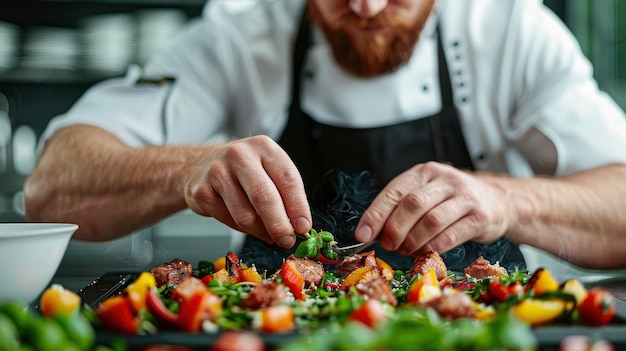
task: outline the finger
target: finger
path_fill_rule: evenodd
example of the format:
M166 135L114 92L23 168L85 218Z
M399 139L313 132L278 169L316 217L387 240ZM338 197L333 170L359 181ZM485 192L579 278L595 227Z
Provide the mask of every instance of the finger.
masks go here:
M440 253L444 253L460 245L469 240L478 233L478 229L470 218L469 216L465 216L448 227L438 235L427 242L414 252L414 255L421 252L435 251Z
M279 193L271 179L266 175L258 175L253 178L242 179L243 186L247 197L245 201L250 204L252 210L259 223L268 234L272 241L285 248L289 248L293 246L295 241L294 229L288 218Z
M280 247L289 248L295 244L294 228L288 217L280 194L275 184L268 174L262 161L263 155L272 155L276 153L284 152L276 143L266 136L257 136L232 144L224 153L223 158L228 160L229 174L234 177L233 182L240 186L242 193L229 194L232 198L222 195L234 218L240 226L245 226L256 233L267 233ZM234 208L243 212L241 213L233 213ZM228 185L225 189L231 189ZM261 231L261 225L265 228Z
M213 188L214 184L208 185L208 182L203 182L185 194L187 204L192 211L201 215L212 217L233 229L246 233L254 235L267 242L271 242L271 239L267 233L252 233L236 223L221 195ZM227 193L225 185L217 185L217 189L223 189L223 193ZM221 177L215 177L215 179L221 179Z
M420 173L415 171L418 165L411 170L403 173L394 179L384 187L361 217L355 231L355 237L358 241L365 242L372 241L382 230L389 217L396 207L404 197L414 189L420 189L429 179L425 179Z
M250 202L243 188L236 179L225 177L218 180L214 180L213 186L218 194L226 209L227 213L219 212L222 217L217 219L229 223L234 223L230 226L245 233L250 234L260 239L269 243L274 241L267 232L263 222Z
M416 238L414 243L417 247L413 248L416 249L440 235L448 229L454 224L464 218L468 220L467 216L472 209L472 205L461 197L454 197L439 204L423 215L410 231L409 236ZM470 239L467 233L463 233L466 239Z
M440 206L445 206L447 200L453 191L449 185L442 181L435 180L428 183L419 189L415 189L404 197L390 215L385 224L382 231L381 245L386 249L392 251L396 250L420 221L428 220L432 216L437 216L441 211ZM435 221L440 218L435 217Z
M289 157L281 148L280 150L262 159L262 163L268 175L276 186L282 200L283 208L286 212L292 226L292 231L299 233L306 233L310 231L312 227L312 217L302 178L298 170Z

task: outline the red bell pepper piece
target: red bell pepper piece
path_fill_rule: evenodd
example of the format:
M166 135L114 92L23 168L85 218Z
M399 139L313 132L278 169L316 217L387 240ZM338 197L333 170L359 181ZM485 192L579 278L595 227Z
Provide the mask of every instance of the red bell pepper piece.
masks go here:
M283 282L290 290L296 299L305 301L306 297L303 290L304 290L305 279L297 269L293 261L288 260L283 263L280 272L280 276Z
M230 251L226 255L226 270L228 271L231 282L232 281L238 282L240 280L242 273L242 267L239 258L234 252Z
M178 315L170 310L166 306L161 299L156 288L153 288L149 290L146 300L147 308L159 321L164 322L168 325L172 326L177 324L178 320Z
M182 301L179 308L178 321L178 325L181 330L189 332L199 332L202 327L202 322L206 320L215 321L222 311L222 302L220 298L209 290L196 293L189 298Z
M95 309L95 314L104 328L110 331L131 334L136 334L138 326L132 305L126 296L118 295L105 300Z
M323 264L329 265L337 263L340 260L336 259L331 259L325 256L321 253L319 253L317 257L317 261L321 262Z

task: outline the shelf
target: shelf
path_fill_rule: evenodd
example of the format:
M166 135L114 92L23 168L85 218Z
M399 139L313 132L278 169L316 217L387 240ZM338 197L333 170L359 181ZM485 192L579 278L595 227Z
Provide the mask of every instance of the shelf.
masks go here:
M82 85L91 84L108 78L124 76L124 72L118 72L102 71L78 69L74 70L46 69L32 68L17 68L3 72L0 71L0 84L71 84Z
M83 18L94 15L112 13L131 13L136 10L149 9L159 9L168 8L181 10L190 18L201 16L204 1L198 0L2 0L0 4L0 21L12 23L25 28L33 26L54 26L76 28Z
M3 0L4 5L15 4L19 3L22 4L34 5L39 4L59 4L63 3L66 4L89 5L113 5L136 6L154 6L177 7L200 7L204 5L206 1L204 0Z

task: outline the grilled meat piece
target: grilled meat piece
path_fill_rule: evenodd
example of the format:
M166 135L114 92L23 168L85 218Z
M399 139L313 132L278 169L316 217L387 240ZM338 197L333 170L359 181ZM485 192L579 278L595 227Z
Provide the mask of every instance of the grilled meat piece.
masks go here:
M345 277L355 270L359 268L373 266L378 266L375 256L375 250L365 252L346 257L339 263L337 267L337 271L341 276Z
M380 273L362 281L356 284L355 287L358 293L362 295L368 296L370 298L385 301L391 305L395 307L397 304L397 300L395 296L392 291L388 281L383 277L382 273Z
M492 264L481 256L475 260L475 261L465 268L464 273L469 276L480 280L486 278L497 277L501 274L508 276L508 273L505 267L500 266L498 262L492 265Z
M231 330L223 333L217 339L214 344L210 347L210 351L262 351L266 350L263 338L260 336L251 332ZM173 351L176 349L172 349L169 351Z
M430 268L434 268L438 280L444 280L447 276L447 267L445 263L437 251L430 251L430 252L422 256L415 258L412 264L410 271L411 275L413 278L420 274L425 274Z
M316 261L308 259L299 258L294 255L290 255L287 259L293 261L297 270L304 278L306 287L315 286L319 286L325 272L322 264Z
M476 310L471 297L465 293L445 293L440 296L427 300L419 305L431 307L437 311L443 318L470 318L474 317Z
M192 264L180 259L176 258L168 262L162 264L156 267L152 268L151 272L155 277L156 283L158 287L164 286L170 284L174 285L178 285L183 279L193 274L193 268Z
M243 299L243 307L256 310L287 301L288 299L288 295L285 286L274 281L264 280L253 288L250 292L247 297Z

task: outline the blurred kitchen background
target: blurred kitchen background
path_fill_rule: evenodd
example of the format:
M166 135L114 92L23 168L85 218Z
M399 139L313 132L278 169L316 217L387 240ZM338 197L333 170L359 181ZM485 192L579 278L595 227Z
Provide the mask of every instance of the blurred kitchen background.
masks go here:
M36 142L50 118L67 110L90 85L105 78L122 75L129 64L141 64L153 53L163 47L189 19L200 16L204 0L1 0L0 5L0 222L24 222L22 206L22 185L36 162ZM229 229L213 220L184 212L125 238L105 243L72 242L58 271L59 276L68 277L64 282L70 288L83 286L92 278L106 271L141 269L179 257L194 263L201 259L214 259L235 245ZM571 28L589 59L595 64L595 74L601 88L613 96L622 107L626 109L626 0L545 0L546 4Z

